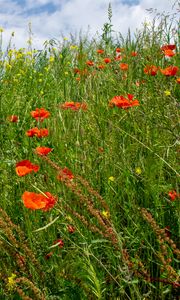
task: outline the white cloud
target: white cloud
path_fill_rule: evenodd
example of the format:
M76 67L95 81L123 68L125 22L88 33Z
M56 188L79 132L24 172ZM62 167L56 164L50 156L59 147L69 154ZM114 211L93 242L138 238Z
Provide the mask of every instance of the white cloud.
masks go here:
M107 12L109 0L50 0L26 0L26 5L20 5L21 0L0 0L1 4L0 19L0 27L4 27L5 31L3 34L4 46L7 45L12 32L16 32L13 41L17 48L22 47L27 47L26 42L28 38L28 24L30 21L32 25L33 39L35 48L42 48L43 42L48 39L55 38L60 39L62 32L65 36L72 32L79 32L81 28L86 32L89 24L91 33L101 32L104 23L108 21ZM161 12L165 11L170 13L174 0L168 0L159 1L155 0L139 0L138 4L132 1L131 6L125 4L126 0L112 0L111 2L113 14L112 22L114 30L125 34L130 26L132 31L141 26L141 25L144 20L152 20L153 16L146 11L147 8L155 8ZM50 13L42 9L38 9L45 5L48 6L49 3L56 9ZM34 13L29 16L27 12L31 10L32 8Z

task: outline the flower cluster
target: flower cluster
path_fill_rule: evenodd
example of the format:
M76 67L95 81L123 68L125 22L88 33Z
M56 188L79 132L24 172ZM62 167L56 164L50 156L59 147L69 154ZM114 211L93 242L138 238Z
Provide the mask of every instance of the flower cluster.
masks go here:
M128 94L126 99L124 96L116 96L111 99L109 103L109 107L113 107L115 106L119 108L125 109L129 108L133 106L139 106L140 104L138 100L136 99L134 99L134 95L130 94Z

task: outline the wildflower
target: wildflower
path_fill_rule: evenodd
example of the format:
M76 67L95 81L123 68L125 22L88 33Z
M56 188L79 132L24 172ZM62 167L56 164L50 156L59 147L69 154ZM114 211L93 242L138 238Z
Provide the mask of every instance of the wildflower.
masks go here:
M111 62L111 59L109 58L104 58L104 62L107 64Z
M107 211L103 210L102 213L103 216L107 219L111 218L110 217L110 213Z
M124 51L124 49L122 48L116 48L116 52L119 53Z
M115 61L120 61L124 58L120 55L118 55L117 57L116 55Z
M59 239L53 242L55 243L52 244L59 246L59 248L63 248L64 244L64 241L61 239Z
M15 287L16 283L16 279L15 281L16 275L17 274L12 273L11 276L10 275L7 279L7 286L8 290L11 290Z
M96 52L99 54L103 54L104 52L105 51L101 49L97 49Z
M133 51L132 50L131 55L132 57L136 57L138 54L137 52Z
M66 102L60 106L61 108L66 110L67 109L75 110L76 111L80 109L85 110L87 110L87 106L86 103L84 103L69 101L71 102Z
M96 67L100 70L104 69L105 67L105 65L99 65Z
M0 32L1 34L4 30L1 26L0 28Z
M176 49L176 45L172 44L168 44L170 45L163 45L161 48L162 51L167 50L175 50Z
M38 172L38 171L40 167L37 165L32 164L29 160L23 160L17 163L16 164L16 169L15 167L16 173L17 175L21 177L26 175L34 171L34 172Z
M52 208L53 208L57 200L56 197L52 196L51 193L47 192L43 193L45 194L40 194L32 192L25 191L22 196L22 199L25 207L30 209L35 210L42 209L43 211L47 211Z
M53 254L53 252L48 252L50 253L46 254L44 258L47 260L51 259L50 258Z
M171 93L169 90L165 90L164 93L167 97L168 96L172 94Z
M180 84L180 78L178 78L177 77L176 82Z
M155 76L157 73L158 69L159 68L153 65L147 65L144 69L144 73L148 75Z
M121 70L125 71L128 70L128 64L126 63L122 63L119 65Z
M71 45L70 48L72 50L77 50L78 48L78 46L76 45Z
M44 119L49 117L50 115L50 113L46 110L43 108L36 108L36 110L31 112L31 116L37 120L38 121L43 121Z
M63 169L62 170L59 174L58 173L57 179L61 181L68 179L68 180L72 180L74 177L73 173L66 167Z
M160 69L161 73L166 76L175 76L179 69L177 66L168 66L170 67L166 67L165 69Z
M39 155L45 155L45 156L50 153L53 149L52 148L44 147L37 147L36 149L36 153Z
M108 181L114 182L115 180L116 179L112 176L111 175L108 179Z
M36 127L31 129L27 131L26 130L26 134L28 137L32 137L35 136L39 138L41 138L47 136L48 136L48 133L49 135L48 129L45 128L39 129Z
M125 109L133 106L138 106L140 105L138 100L136 99L133 100L134 96L132 94L128 94L126 99L124 96L116 96L111 99L109 103L109 105L110 107L117 106L117 107Z
M171 190L171 192L170 190L168 194L171 200L172 201L173 201L177 198L180 197L179 193L178 195L177 192L175 190Z
M86 65L90 66L94 66L94 62L90 60L86 62Z
M175 54L173 50L169 49L165 50L163 52L166 57L173 57Z
M138 175L140 175L142 173L142 169L140 167L136 167L135 169L135 173Z
M74 226L70 225L67 225L67 229L70 234L73 234L75 231L76 230Z
M17 123L18 121L18 116L14 115L12 115L8 117L8 119L10 122Z
M78 68L74 68L74 73L76 74L80 74L81 72Z

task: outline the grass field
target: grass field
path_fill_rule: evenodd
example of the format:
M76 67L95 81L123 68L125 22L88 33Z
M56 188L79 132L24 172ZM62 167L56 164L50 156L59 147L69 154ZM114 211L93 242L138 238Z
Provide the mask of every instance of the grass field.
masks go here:
M179 225L179 121L179 108L180 90L178 22L172 26L168 18L163 16L159 23L146 24L133 39L129 33L125 39L120 34L116 40L111 37L111 13L109 9L109 21L104 27L102 36L96 40L81 36L60 42L53 40L46 42L42 51L34 50L30 33L27 49L14 49L10 43L7 51L1 52L0 70L1 126L1 162L0 247L0 299L73 299L117 299L159 300L178 299L178 290L180 286L178 265L180 253L178 249ZM0 33L1 47L4 33L1 28Z

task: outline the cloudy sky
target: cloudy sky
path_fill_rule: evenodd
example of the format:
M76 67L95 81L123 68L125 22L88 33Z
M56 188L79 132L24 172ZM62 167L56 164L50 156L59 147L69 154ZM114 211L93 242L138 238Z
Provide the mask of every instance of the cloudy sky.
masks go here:
M124 36L129 28L133 31L141 26L142 23L146 20L147 22L153 18L145 9L154 8L159 12L172 12L172 7L175 1L176 0L50 0L0 0L0 28L4 28L3 37L3 49L7 45L13 31L15 36L12 39L12 43L16 48L27 47L28 33L28 25L30 22L33 34L33 48L42 49L44 41L54 38L61 40L62 36L66 37L70 36L70 33L74 34L82 29L86 33L89 25L89 34L95 35L97 31L101 35L103 24L108 21L107 11L109 2L111 2L113 15L112 19L113 29L118 32L121 32Z

